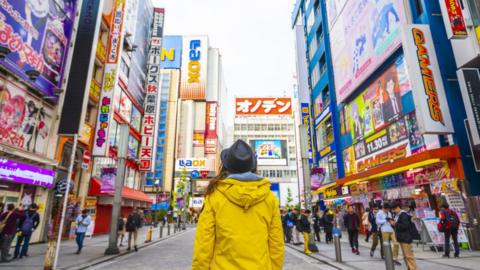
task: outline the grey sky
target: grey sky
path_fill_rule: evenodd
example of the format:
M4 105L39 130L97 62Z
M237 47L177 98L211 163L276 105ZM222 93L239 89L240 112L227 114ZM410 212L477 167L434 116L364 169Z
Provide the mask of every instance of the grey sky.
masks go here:
M223 64L226 83L231 94L239 96L269 96L281 95L285 92L290 96L293 82L293 75L295 70L293 33L290 26L290 16L295 0L152 0L155 6L166 8L165 27L165 34L174 35L205 34L209 36L211 46L219 48L223 57Z

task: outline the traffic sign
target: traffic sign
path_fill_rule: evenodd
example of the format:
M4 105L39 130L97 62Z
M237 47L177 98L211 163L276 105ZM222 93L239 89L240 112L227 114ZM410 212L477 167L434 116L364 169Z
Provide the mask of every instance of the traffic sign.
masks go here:
M200 177L200 172L197 170L193 170L190 174L192 179L196 179Z
M87 169L89 168L89 164L91 160L91 155L89 151L84 151L83 155L81 168L86 170Z

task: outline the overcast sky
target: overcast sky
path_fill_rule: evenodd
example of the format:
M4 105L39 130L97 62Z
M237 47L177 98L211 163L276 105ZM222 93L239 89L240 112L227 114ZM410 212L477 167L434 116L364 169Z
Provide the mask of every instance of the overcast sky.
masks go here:
M155 6L166 8L165 27L165 35L174 35L204 34L209 36L210 46L219 48L222 55L226 82L230 93L237 96L273 96L286 94L290 96L292 92L293 76L295 70L293 33L290 26L291 14L295 0L174 0L152 0Z

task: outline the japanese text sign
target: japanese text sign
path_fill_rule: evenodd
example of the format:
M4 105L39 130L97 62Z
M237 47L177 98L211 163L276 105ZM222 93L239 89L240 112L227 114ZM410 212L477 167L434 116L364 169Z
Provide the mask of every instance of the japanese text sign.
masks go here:
M10 50L5 59L0 61L0 65L13 72L18 76L46 95L52 97L54 88L61 88L66 58L69 49L77 3L77 0L37 1L13 0L1 0L0 5L0 45ZM26 72L31 70L38 71L40 76L35 80L30 80Z
M140 163L139 169L142 171L152 171L154 167L154 160L155 160L158 123L159 104L160 94L160 58L162 47L163 24L164 18L164 10L155 8L154 13L152 35L148 55L148 65L146 83L146 94L144 104L144 116L142 122L141 134L142 136L140 151L139 155Z
M205 153L208 154L215 154L217 151L216 147L217 145L217 114L218 104L215 102L207 102L206 111L206 116L205 139Z
M236 115L292 115L292 103L291 98L236 98Z
M448 38L459 39L468 37L468 34L464 16L463 15L462 8L459 0L441 0L440 5L445 26Z

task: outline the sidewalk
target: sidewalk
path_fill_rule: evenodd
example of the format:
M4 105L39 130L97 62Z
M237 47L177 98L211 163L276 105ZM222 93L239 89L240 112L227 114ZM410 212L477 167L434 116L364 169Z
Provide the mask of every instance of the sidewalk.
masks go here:
M119 255L113 255L105 256L104 252L108 245L108 235L101 235L90 238L85 238L84 247L81 254L75 254L77 247L74 239L70 240L62 241L60 249L60 253L58 265L58 269L82 269L87 267L119 256ZM11 269L34 270L43 269L44 258L47 245L46 243L44 244L34 244L29 247L29 257L21 259L17 259L7 263L0 263L0 269ZM146 226L139 230L137 243L139 248L140 249L156 242L161 241L159 237L160 227L153 229L152 240L150 243L145 243L147 229L150 228ZM123 243L124 247L120 247L120 255L129 253L126 250L128 243L128 239L127 234L124 239ZM167 227L163 227L163 239L168 238ZM170 236L174 236L173 223L170 228ZM12 248L11 254L13 254L13 250Z
M373 258L370 257L369 253L371 245L371 240L367 243L364 235L359 235L360 255L356 255L352 253L348 241L347 233L343 232L341 242L341 247L343 263L339 264L335 263L335 251L334 244L325 244L324 239L324 234L321 235L322 239L321 243L316 242L319 249L319 253L313 253L312 256L319 259L331 262L337 266L341 266L345 269L385 269L385 262L380 257L380 246L378 246ZM479 269L480 261L480 251L471 251L461 250L460 258L456 259L452 258L441 258L442 252L436 253L429 250L429 247L425 246L425 251L422 250L422 245L414 246L414 251L417 262L418 269L425 270L441 270L462 269L466 270L475 269ZM399 250L399 261L403 264L394 268L396 269L407 269L403 259L401 250ZM299 246L295 246L288 244L288 246L297 250L303 251L303 245Z

